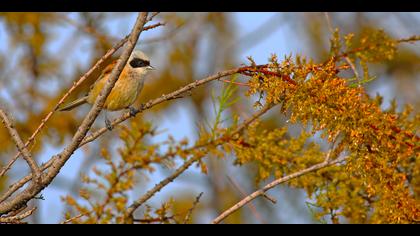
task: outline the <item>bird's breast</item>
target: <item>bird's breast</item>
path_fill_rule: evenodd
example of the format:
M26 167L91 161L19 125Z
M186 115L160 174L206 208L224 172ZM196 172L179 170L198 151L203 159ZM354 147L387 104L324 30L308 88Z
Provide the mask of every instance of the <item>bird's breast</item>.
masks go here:
M143 79L138 77L136 78L132 76L128 76L123 79L119 79L110 94L105 104L105 108L109 110L120 110L128 107L133 104L138 96L143 85Z
M120 110L128 107L134 103L140 92L143 86L144 80L142 75L136 71L132 71L124 69L108 97L104 105L105 109L113 111L116 110ZM92 104L96 99L102 89L108 78L107 76L96 83L93 90L89 95L88 102Z

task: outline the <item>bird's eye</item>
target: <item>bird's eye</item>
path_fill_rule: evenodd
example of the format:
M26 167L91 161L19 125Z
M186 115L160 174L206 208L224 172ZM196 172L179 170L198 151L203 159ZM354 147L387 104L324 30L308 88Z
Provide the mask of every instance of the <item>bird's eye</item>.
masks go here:
M134 58L134 59L130 61L130 65L134 68L145 67L150 65L150 62L148 61L143 60L138 58Z

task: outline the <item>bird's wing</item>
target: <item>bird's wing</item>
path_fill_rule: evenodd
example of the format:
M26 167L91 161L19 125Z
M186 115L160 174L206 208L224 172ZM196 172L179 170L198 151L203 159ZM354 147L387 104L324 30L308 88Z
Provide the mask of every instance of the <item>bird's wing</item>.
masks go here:
M100 78L104 76L103 75L109 74L113 71L112 70L116 64L117 62L117 60L114 60L114 61L107 65L105 69L103 71L100 77Z
M96 80L94 84L92 84L89 90L90 92L94 91L94 93L98 93L93 96L96 97L99 93L101 91L113 69L117 62L117 60L116 60L107 65L106 67L102 72L98 79ZM123 78L127 77L128 70L127 66L125 66L122 71L120 75L120 79L121 77Z
M105 82L104 79L108 78L108 76L112 71L117 62L117 60L114 60L114 61L107 65L98 78L94 83L90 86L89 91L92 91L95 86L99 83L101 83ZM103 86L104 85L100 86L103 87Z

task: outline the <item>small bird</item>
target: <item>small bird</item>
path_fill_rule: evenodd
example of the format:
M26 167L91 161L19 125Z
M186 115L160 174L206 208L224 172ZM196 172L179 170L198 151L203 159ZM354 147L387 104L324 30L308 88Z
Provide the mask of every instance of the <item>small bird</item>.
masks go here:
M130 106L135 102L143 87L145 77L148 71L156 69L150 65L150 60L146 54L139 50L134 50L131 55L121 74L106 100L104 105L104 109L114 111L130 108L130 113L134 115L137 110ZM109 77L117 61L114 61L105 68L102 73L96 81L90 88L90 90L87 95L72 102L58 109L58 111L67 111L86 103L93 104ZM110 121L107 119L105 113L105 120L106 126L110 131L112 128Z

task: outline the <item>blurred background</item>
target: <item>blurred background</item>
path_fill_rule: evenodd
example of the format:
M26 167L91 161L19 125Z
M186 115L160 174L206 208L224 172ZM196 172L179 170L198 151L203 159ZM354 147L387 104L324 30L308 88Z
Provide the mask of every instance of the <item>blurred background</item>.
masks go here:
M148 54L156 71L150 73L137 104L167 93L193 81L248 62L247 57L251 56L257 64L265 64L274 52L281 59L289 55L304 55L320 62L328 56L330 31L325 13L160 13L151 23L166 22L165 26L142 33L137 47ZM0 13L0 104L9 110L23 139L27 140L45 116L78 78L83 74L113 45L130 32L136 18L137 13ZM192 167L147 203L152 206L158 206L172 197L179 208L188 208L200 192L204 193L193 217L195 223L207 223L228 207L243 197L243 193L250 193L256 189L254 168L233 166L233 158L228 157L221 159L207 158L208 174L202 174L198 168ZM65 166L51 185L42 192L45 201L37 201L38 210L29 220L34 223L56 223L63 220L66 206L60 197L67 195L77 197L82 173L91 174L93 166L103 165L100 155L101 147L105 145L115 151L122 144L115 129L77 151ZM161 132L149 140L150 144L165 141L170 134L177 141L187 137L191 143L197 139L198 129L197 123L214 118L212 107L211 94L219 92L224 83L213 82L195 90L192 96L163 103L141 114L141 120L152 122ZM370 95L380 94L384 97L383 108L387 108L394 97L399 108L408 103L416 110L420 107L419 91L420 47L410 44L399 45L399 52L395 59L384 64L371 65L371 74L376 76L375 80L364 85ZM316 223L312 216L309 200L304 191L286 187L279 187L268 192L279 201L274 205L265 199L258 199L224 221L230 223ZM396 39L420 34L420 13L328 13L332 28L339 28L341 34L358 33L367 28L381 28ZM89 107L84 106L71 112L54 114L44 129L37 137L32 151L38 162L46 162L53 155L61 151L71 138ZM132 193L132 199L145 192L174 170L158 166L154 173L144 172L140 177L139 184ZM4 165L17 152L5 128L0 127L0 164ZM24 161L19 160L8 173L7 178L0 179L0 193L9 184L27 174L28 169ZM253 101L244 97L245 88L239 88L237 92L242 99L228 110L243 117L251 114ZM284 126L286 119L276 114L267 114L264 119L272 126ZM68 100L84 95L95 79L94 75L75 91ZM102 113L95 122L93 129L104 126ZM121 113L116 112L108 116L115 118ZM290 130L292 136L294 131L293 126Z

